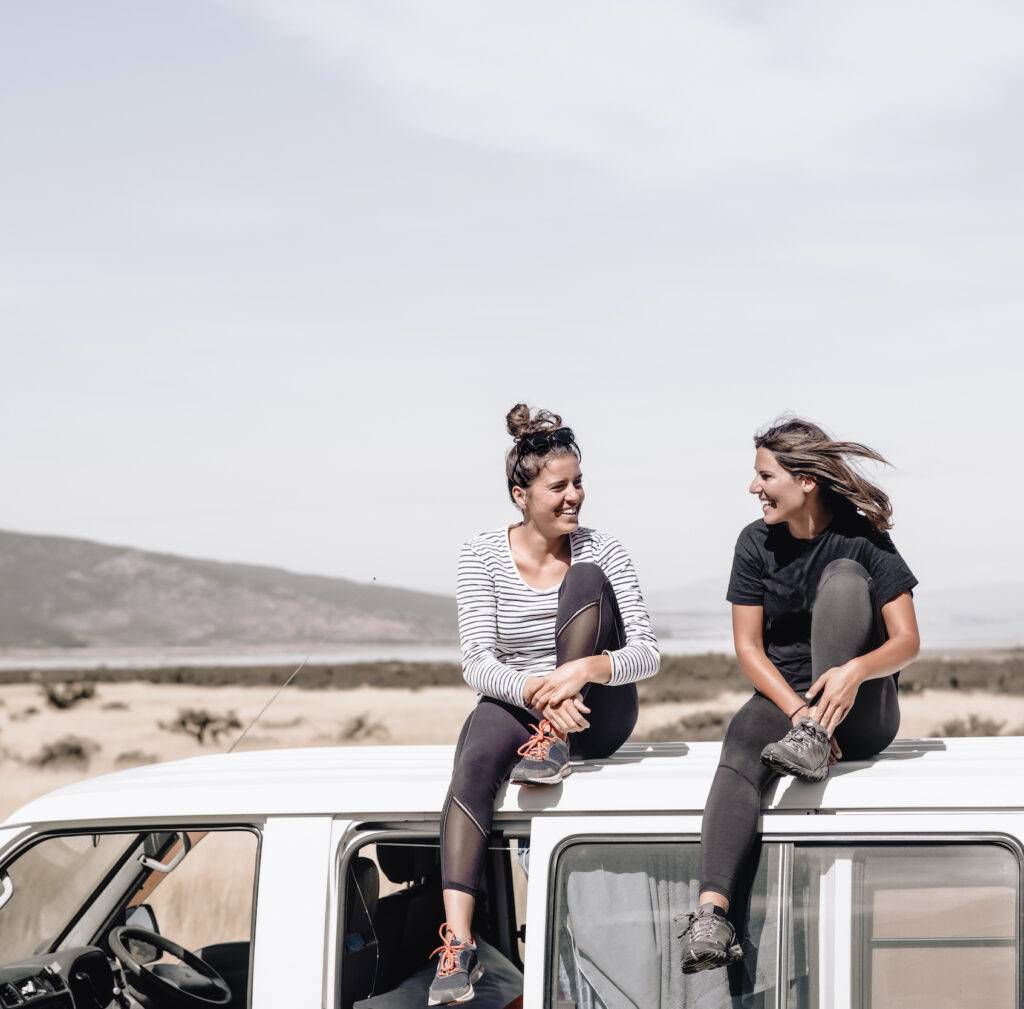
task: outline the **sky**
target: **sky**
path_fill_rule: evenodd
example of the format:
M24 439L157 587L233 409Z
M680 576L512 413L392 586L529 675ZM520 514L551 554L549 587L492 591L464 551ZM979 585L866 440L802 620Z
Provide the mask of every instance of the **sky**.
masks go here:
M1024 487L1020 466L1024 235L1021 39L1024 11L1008 2L683 2L478 4L275 0L31 2L0 6L0 454L5 466L0 526L451 593L459 543L516 518L503 484L504 414L518 400L559 411L584 450L585 523L613 532L630 549L648 592L727 577L737 531L760 514L748 493L755 430L788 410L878 448L895 466L875 474L896 500L894 539L923 584L945 587L1019 583L1024 549L1012 531Z

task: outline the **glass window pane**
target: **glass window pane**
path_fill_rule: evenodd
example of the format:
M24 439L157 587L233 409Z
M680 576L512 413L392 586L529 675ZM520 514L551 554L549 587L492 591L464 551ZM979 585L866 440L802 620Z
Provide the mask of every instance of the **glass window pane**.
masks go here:
M1017 1004L1019 957L1019 867L1015 853L997 844L944 844L925 845L797 846L793 856L791 940L799 967L791 977L791 1004L799 1009L884 1009L1013 1009Z
M952 950L940 948L916 948L911 946L904 949L884 948L873 951L870 964L870 995L860 1004L875 1007L899 1006L908 1009L970 1009L975 1006L1016 1007L1014 980L1017 953L1015 949L983 947Z
M748 908L736 908L745 956L743 962L730 968L685 976L680 972L681 925L672 919L695 909L698 893L698 845L694 842L673 843L628 839L611 842L581 842L566 849L557 860L555 892L555 941L549 968L549 1005L556 1009L566 1004L578 1009L674 1009L679 1006L698 1006L702 1009L774 1009L775 997L778 873L778 848L767 848L750 870L755 874Z
M44 951L49 947L121 858L129 847L137 844L138 834L105 834L62 835L44 839L20 855L7 869L14 888L13 896L0 912L0 963Z
M152 872L138 892L129 901L130 906L147 902L154 912L160 933L188 949L195 951L209 945L232 942L248 942L251 938L252 904L255 884L258 837L248 829L190 833L191 849L182 862L170 873ZM168 863L179 850L176 844L162 858Z

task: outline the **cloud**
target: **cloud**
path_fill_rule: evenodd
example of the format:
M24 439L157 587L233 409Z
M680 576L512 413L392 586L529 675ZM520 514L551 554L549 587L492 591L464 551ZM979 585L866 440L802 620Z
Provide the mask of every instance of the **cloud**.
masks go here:
M493 5L451 0L426 4L378 2L340 3L317 0L224 0L339 69L411 127L430 134L525 154L574 160L659 184L758 168L796 175L827 175L885 165L886 147L908 132L931 131L933 159L945 127L1001 102L1014 80L1024 9L1004 3L913 2L823 3L817 0L756 4L744 2L635 3L581 2Z

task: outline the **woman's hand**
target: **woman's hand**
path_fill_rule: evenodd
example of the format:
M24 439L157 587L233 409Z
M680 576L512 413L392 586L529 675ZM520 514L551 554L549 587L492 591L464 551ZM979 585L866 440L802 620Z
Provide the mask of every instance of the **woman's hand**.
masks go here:
M523 688L523 701L525 706L529 708L534 708L534 698L540 687L544 684L545 680L544 676L531 676L526 679Z
M532 695L531 706L539 710L547 705L557 706L579 693L587 683L591 682L587 659L578 659L564 663L549 674L543 677L541 685Z
M816 680L805 696L809 703L813 704L815 709L814 716L830 736L847 715L854 704L859 687L863 681L861 676L851 663L828 669Z
M563 733L579 732L589 728L589 723L583 715L591 711L585 704L581 696L576 695L556 704L544 706L541 710L542 716Z

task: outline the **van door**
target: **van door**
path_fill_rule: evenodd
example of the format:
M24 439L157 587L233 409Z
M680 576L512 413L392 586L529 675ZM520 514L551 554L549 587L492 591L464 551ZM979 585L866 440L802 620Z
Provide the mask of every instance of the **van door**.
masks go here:
M525 991L527 1007L561 1009L595 1005L648 1009L681 1005L767 1009L962 1009L1016 1009L1021 975L1020 818L1003 814L871 814L831 815L767 814L758 858L745 888L750 897L732 908L745 953L742 964L684 977L679 969L681 918L695 907L699 886L699 817L609 817L535 818L531 839Z

